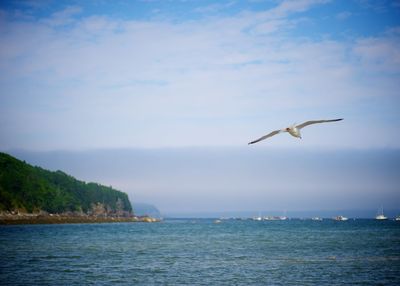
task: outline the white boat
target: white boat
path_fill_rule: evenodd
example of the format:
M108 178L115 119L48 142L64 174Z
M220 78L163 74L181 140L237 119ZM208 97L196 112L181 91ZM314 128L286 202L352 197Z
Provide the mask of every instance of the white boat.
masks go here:
M378 215L374 218L377 220L387 220L388 218L382 214Z
M311 220L316 221L322 221L323 219L319 217L312 217Z
M397 216L395 219L395 221L400 221L400 216Z
M270 221L286 220L287 218L288 217L280 216L267 216L263 217L263 220Z
M261 221L264 219L260 216L256 216L252 218L254 219L252 220L257 221Z
M339 215L340 216L335 217L334 219L337 221L346 221L349 219L347 217Z
M383 206L381 209L381 213L376 216L375 219L378 220L387 220L388 219L385 215L384 217L383 210Z
M280 216L265 216L263 217L259 216L261 219L258 220L271 221L277 221L281 220L281 221L290 219L286 216L286 209L284 212L284 215Z
M283 216L279 216L279 220L287 220L288 218L286 214L287 213L285 209L284 214Z

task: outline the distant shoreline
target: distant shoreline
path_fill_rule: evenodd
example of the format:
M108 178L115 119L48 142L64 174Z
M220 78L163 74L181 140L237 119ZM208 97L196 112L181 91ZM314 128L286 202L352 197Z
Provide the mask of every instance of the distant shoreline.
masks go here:
M53 215L40 216L29 214L24 214L22 215L14 215L0 216L0 225L11 225L34 224L66 224L89 223L109 223L132 222L159 222L161 220L146 216L140 217L135 216L129 217L111 217L89 216L79 216L57 215L59 214Z

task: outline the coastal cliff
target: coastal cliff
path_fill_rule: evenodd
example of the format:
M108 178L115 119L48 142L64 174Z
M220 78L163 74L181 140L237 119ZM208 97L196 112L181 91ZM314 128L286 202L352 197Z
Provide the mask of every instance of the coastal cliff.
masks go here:
M131 204L126 193L95 183L88 183L79 180L61 171L49 171L36 166L32 166L5 153L0 153L0 220L17 223L34 221L47 223L80 222L135 221L140 220L134 216Z

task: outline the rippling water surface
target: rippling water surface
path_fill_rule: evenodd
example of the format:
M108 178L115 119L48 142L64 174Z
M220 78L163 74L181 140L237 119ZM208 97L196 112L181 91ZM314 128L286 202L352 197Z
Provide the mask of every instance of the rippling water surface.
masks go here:
M292 220L288 221L225 221L215 225L212 220L189 220L167 220L161 223L148 224L140 223L0 226L0 285L178 285L367 285L400 285L400 222L390 221L360 220L343 222L327 220L321 222Z

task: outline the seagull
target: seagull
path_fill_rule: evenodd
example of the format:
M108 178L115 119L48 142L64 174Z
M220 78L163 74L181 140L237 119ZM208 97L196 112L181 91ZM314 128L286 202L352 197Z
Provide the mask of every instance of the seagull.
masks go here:
M343 118L339 118L341 119L320 120L315 120L307 121L303 123L296 126L295 124L289 127L280 130L276 130L271 132L268 134L263 136L258 139L248 143L250 145L258 142L283 132L287 132L294 137L302 139L301 135L300 130L306 126L319 123L334 122L343 120Z

